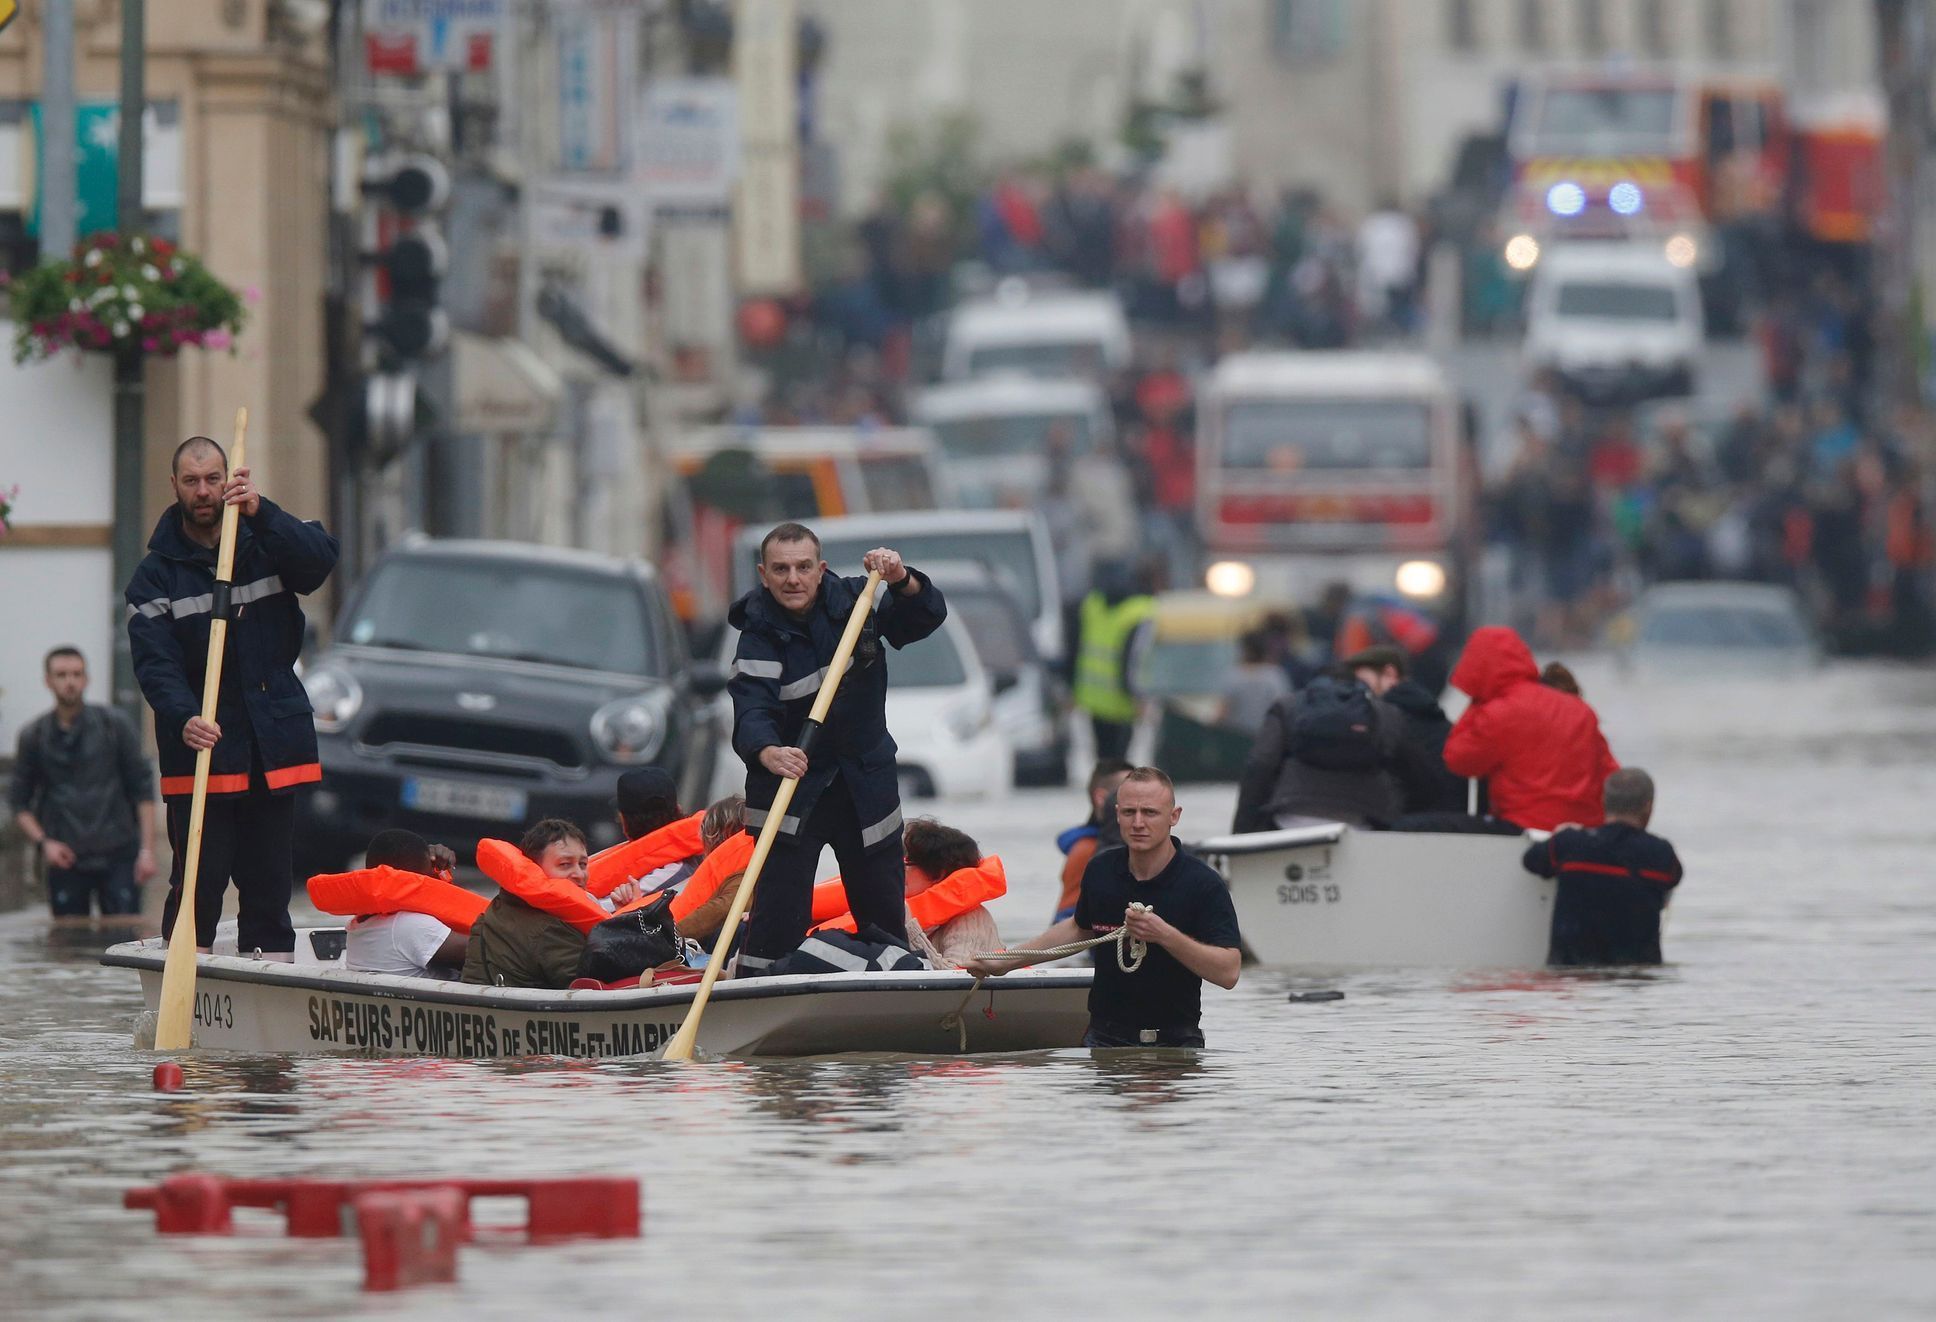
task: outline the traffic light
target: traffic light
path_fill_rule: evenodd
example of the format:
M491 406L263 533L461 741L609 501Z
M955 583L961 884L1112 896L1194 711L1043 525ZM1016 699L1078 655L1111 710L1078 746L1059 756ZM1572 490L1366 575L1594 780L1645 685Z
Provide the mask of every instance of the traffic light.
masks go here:
M382 204L371 209L366 231L372 241L367 250L372 266L371 296L366 302L366 331L376 343L383 368L396 368L441 353L448 344L449 326L447 312L439 305L440 286L447 268L447 246L433 216L448 203L450 174L439 160L424 154L405 154L374 159L365 177L364 191Z

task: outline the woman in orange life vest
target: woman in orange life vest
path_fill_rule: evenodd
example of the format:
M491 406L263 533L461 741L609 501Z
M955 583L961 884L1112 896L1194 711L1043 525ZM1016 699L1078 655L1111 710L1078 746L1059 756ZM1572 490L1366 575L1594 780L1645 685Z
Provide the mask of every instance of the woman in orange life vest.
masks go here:
M740 887L756 843L755 838L745 832L745 803L742 795L729 795L707 808L700 828L704 858L674 900L671 912L680 934L710 948Z
M362 870L311 877L306 885L312 902L323 912L349 917L343 960L349 970L398 976L454 978L465 961L471 927L486 908L485 899L452 883L456 858L447 847L429 845L421 836L408 830L390 829L378 833L368 844Z
M513 987L563 989L575 979L589 930L612 913L585 889L588 854L584 832L575 824L559 819L546 819L530 827L517 848L502 840L482 839L477 848L477 865L502 888L474 925L462 976L465 983Z
M974 838L927 817L910 820L904 830L906 917L906 935L911 948L939 968L959 968L969 958L1001 948L1000 932L985 903L1006 893L1005 872L999 856L982 857ZM838 878L815 887L814 914L818 927L854 931L855 921L845 910L845 895Z

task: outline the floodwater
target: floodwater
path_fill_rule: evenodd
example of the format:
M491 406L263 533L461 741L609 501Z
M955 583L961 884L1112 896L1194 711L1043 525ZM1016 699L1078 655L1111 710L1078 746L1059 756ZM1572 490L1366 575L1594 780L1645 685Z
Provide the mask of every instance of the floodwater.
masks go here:
M1607 669L1581 668L1618 753L1661 780L1660 830L1679 845L1690 874L1670 918L1667 969L1626 979L1404 971L1315 981L1248 969L1235 993L1208 992L1204 1054L1066 1052L968 1062L879 1058L748 1064L394 1062L274 1057L186 1059L187 1091L151 1093L153 1057L130 1048L135 979L50 940L37 913L0 918L0 1315L39 1318L249 1317L637 1317L689 1310L706 1317L1450 1317L1926 1317L1936 1313L1936 815L1936 673L1851 665L1779 687L1712 685L1644 692ZM647 1227L641 1241L464 1249L458 1285L365 1298L353 1241L286 1240L259 1221L234 1238L157 1238L149 1216L120 1210L121 1191L183 1169L258 1176L629 1173L643 1180ZM1011 940L1035 934L1052 906L1052 831L1077 814L1072 793L1039 792L941 811L1007 857L1018 887L997 912ZM1227 825L1229 790L1189 792L1184 824L1206 834ZM1286 1003L1287 990L1322 985L1347 993L1331 1004Z

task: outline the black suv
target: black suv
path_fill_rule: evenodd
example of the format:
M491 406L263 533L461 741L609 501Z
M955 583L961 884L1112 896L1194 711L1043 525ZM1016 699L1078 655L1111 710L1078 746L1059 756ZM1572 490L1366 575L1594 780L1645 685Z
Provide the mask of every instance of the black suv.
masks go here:
M335 644L305 668L303 678L314 706L324 775L320 787L299 797L298 865L309 872L336 870L385 826L410 827L468 857L481 836L517 837L531 820L558 815L587 827L594 849L618 840L610 802L620 773L647 764L666 767L691 803L709 787L718 742L706 706L726 682L719 667L694 664L657 572L642 562L518 543L418 539L387 553L358 586L335 630Z

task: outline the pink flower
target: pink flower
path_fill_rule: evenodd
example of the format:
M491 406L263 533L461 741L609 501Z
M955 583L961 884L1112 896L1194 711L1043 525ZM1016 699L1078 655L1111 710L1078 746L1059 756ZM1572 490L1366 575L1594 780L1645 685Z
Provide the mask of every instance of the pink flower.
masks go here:
M143 339L143 346L144 350L151 353L159 350L161 346L161 342L157 337L150 336Z
M261 289L255 285L251 285L245 288L243 296L246 303L253 305L259 303L262 298Z
M214 349L224 349L232 347L233 339L229 331L223 328L217 328L207 332L200 337L199 342L203 347Z

